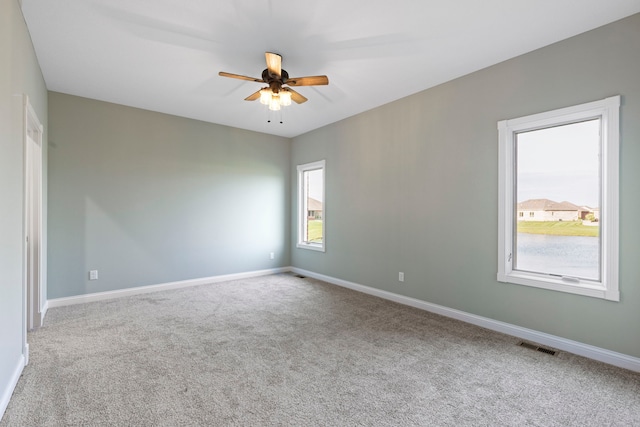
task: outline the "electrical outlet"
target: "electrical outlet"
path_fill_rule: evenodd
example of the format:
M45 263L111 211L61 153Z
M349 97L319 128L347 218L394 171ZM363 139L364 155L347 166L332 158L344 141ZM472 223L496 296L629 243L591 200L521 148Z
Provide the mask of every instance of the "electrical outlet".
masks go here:
M89 280L98 280L98 270L92 270L90 271L89 272Z
M275 257L275 256L274 252L270 252L270 258L272 261Z
M400 282L404 282L404 272L399 272L398 277L398 281Z

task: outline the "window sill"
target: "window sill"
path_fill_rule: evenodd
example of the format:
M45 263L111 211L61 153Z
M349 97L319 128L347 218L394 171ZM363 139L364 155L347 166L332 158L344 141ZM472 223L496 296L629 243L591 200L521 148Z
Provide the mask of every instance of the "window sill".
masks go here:
M608 290L603 283L596 282L583 279L564 279L561 277L553 277L548 275L519 271L513 271L510 273L498 273L497 280L500 282L509 283L540 288L550 290L580 295L609 300L619 302L619 292Z
M325 251L324 245L315 243L308 243L300 242L298 243L297 244L297 248L305 249L310 250L322 252L326 252Z

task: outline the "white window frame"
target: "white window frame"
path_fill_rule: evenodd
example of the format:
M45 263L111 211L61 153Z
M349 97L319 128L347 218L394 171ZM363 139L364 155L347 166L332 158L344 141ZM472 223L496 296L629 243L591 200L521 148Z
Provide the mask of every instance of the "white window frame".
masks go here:
M325 160L322 160L314 162L308 163L297 166L298 178L298 207L297 211L298 223L297 247L299 248L325 252L326 238L326 201L325 197L326 169L326 164ZM305 172L323 169L323 177L322 194L323 212L322 219L323 223L322 232L322 243L311 242L307 242L303 240L305 225L307 221L308 208L306 204L305 192L303 184L304 180L303 175Z
M498 281L541 288L616 301L620 300L618 279L619 237L619 118L620 96L614 96L605 99L510 120L498 121L499 141L499 192ZM546 274L513 270L514 235L517 223L517 212L515 207L516 163L515 137L517 133L577 122L595 118L601 119L601 203L600 210L601 280L592 280L553 276Z

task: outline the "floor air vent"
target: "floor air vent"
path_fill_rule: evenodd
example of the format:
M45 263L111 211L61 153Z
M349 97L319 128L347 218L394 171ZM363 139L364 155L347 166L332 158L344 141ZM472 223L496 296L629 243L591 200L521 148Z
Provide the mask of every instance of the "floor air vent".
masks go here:
M541 347L524 341L520 341L518 345L525 348L537 351L548 354L553 356L556 355L557 351L549 349L550 348Z

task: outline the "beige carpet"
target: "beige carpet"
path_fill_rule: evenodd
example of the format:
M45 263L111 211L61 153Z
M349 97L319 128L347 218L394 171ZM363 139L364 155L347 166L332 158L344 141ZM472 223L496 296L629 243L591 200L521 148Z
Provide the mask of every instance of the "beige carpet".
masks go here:
M162 292L50 310L45 327L29 335L31 356L0 426L429 426L640 426L640 374L563 353L553 356L517 346L518 339L314 280L283 274Z

